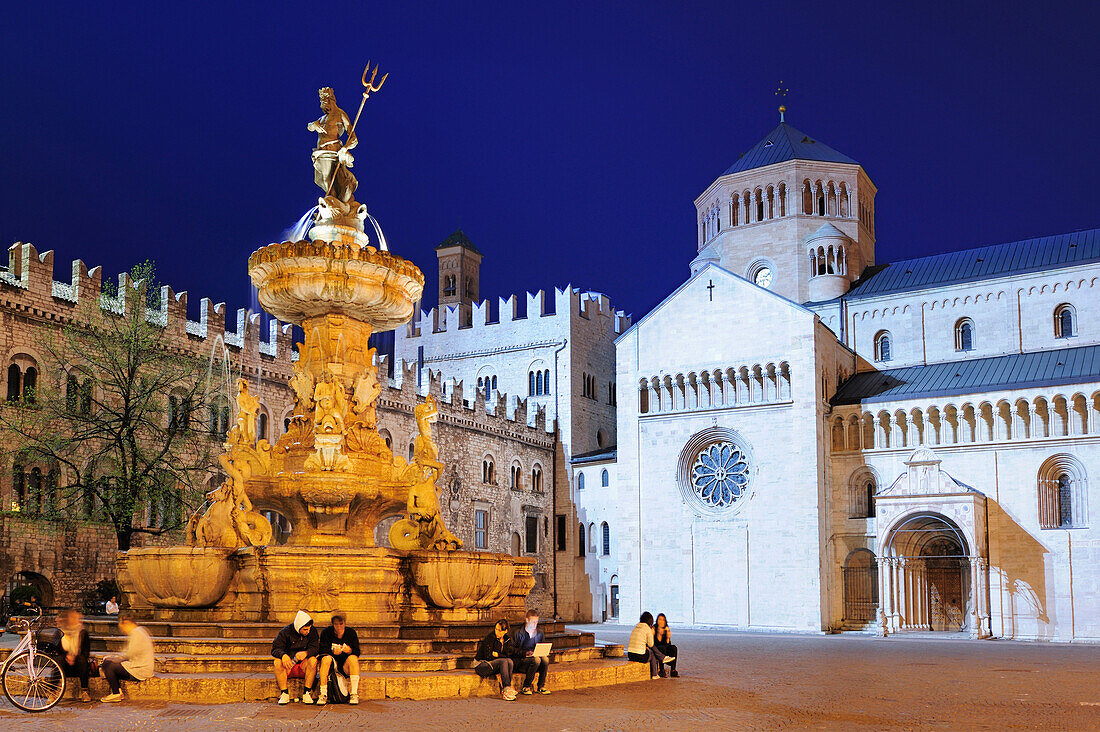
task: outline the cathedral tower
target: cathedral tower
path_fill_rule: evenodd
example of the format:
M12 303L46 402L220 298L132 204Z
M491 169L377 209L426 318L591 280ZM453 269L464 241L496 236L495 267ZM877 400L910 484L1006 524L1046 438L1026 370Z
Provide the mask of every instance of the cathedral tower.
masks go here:
M710 261L799 303L832 299L844 293L865 268L874 264L874 186L859 163L783 122L744 154L696 199L699 255L692 264L693 273Z

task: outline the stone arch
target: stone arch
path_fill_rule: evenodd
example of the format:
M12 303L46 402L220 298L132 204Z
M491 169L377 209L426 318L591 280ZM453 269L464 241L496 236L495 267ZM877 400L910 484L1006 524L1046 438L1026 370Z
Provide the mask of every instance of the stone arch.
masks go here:
M1038 511L1040 527L1045 529L1064 528L1075 528L1087 525L1088 511L1087 500L1088 492L1087 475L1084 464L1074 455L1064 453L1051 456L1041 464L1037 475L1039 507Z
M853 471L848 482L848 518L874 518L875 512L874 497L877 493L880 485L880 480L875 470L868 465L862 465Z
M891 581L889 588L892 594L889 605L898 629L960 631L968 626L976 602L970 566L974 553L964 532L954 521L935 511L919 511L901 517L884 532L883 553L890 563Z
M851 551L846 558L842 567L844 598L844 620L848 622L867 623L875 621L878 615L878 571L877 560L873 552L865 548L858 548Z

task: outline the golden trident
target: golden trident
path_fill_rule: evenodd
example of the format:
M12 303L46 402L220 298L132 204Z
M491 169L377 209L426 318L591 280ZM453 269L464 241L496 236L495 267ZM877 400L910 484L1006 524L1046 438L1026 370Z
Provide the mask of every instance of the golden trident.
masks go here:
M376 65L372 72L369 60L363 72L362 80L362 84L365 89L357 114L348 134L348 139L351 140L354 135L354 131L363 110L365 103L372 92L377 93L382 87L385 81L388 77L388 72L375 84L375 79L380 68ZM332 177L326 192L326 196L330 195L333 186L340 169L344 164L342 160L338 164L337 168ZM367 73L371 73L370 79L368 82Z

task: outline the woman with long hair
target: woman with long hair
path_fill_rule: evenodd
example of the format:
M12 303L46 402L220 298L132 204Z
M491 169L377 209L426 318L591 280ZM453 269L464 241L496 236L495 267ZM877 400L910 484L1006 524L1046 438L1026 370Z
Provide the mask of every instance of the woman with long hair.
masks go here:
M654 629L654 647L666 656L666 660L661 666L660 675L665 677L666 673L664 666L668 665L671 677L675 678L680 677L676 668L678 653L678 646L671 644L671 633L664 613L659 613L656 618Z
M661 664L675 662L675 657L667 656L654 646L654 633L653 626L654 622L652 614L647 611L642 613L639 622L631 632L627 647L627 654L630 661L649 664L651 673L651 679L659 679L659 668Z

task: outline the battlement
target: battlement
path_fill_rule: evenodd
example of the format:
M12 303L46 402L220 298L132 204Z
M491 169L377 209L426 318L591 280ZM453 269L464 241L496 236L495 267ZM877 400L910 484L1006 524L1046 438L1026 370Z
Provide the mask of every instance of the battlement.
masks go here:
M383 392L381 399L403 404L414 404L421 398L431 395L440 406L441 413L468 423L472 421L487 429L500 429L503 421L508 429L526 432L530 439L547 439L549 435L545 407L528 404L529 400L495 392L487 401L483 391L475 389L468 395L462 380L442 378L441 372L425 369L419 387L417 383L417 365L398 358L394 365L394 377L384 382L390 393ZM387 357L379 355L376 359L379 374L387 374Z
M491 301L485 300L470 305L467 318L462 305L445 306L421 312L406 329L406 338L417 338L424 332L439 333L486 329L513 324L521 325L530 322L543 322L547 319L559 321L563 327L568 326L575 316L611 329L618 336L630 327L631 317L623 311L614 309L608 295L591 291L585 291L568 285L563 288L554 288L551 300L543 290L533 293L528 292L522 300L515 295L497 299L495 320Z
M9 247L8 267L0 269L0 292L7 286L18 293L12 302L17 306L61 321L77 317L78 306L91 302L105 311L120 316L142 311L146 320L167 330L179 338L181 347L209 343L213 348L220 340L225 346L281 362L288 372L296 355L293 349L292 325L270 320L266 341L260 338L261 314L237 309L235 331L226 331L225 303L213 303L207 298L200 299L199 321L189 320L187 314L188 292L176 292L167 286L161 287L157 307L149 307L145 281L132 281L127 273L120 273L115 297L103 294L101 267L89 268L79 259L72 262L70 282L54 281L54 251L39 253L31 243L17 242Z

